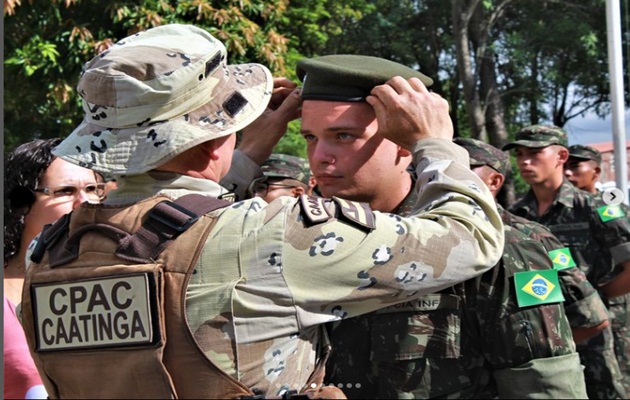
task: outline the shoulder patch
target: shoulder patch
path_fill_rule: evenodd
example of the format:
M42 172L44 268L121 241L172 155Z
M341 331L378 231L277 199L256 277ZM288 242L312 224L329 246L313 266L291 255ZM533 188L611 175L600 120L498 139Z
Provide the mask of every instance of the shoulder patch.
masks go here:
M375 220L373 212L367 203L350 201L335 197L331 199L340 206L341 218L354 224L369 230L375 229Z
M598 214L602 222L607 222L611 220L617 219L626 216L622 209L618 206L610 206L606 205L598 208L597 209Z
M576 263L572 257L571 252L569 248L565 247L548 252L549 256L553 263L553 268L556 270L560 270L569 268L576 267Z
M563 302L564 298L560 286L558 279L558 271L553 268L548 270L541 270L518 272L514 275L514 280L517 300L519 307L524 307Z
M309 226L325 222L332 218L325 206L325 199L320 197L311 196L305 195L300 195L300 204L306 221Z

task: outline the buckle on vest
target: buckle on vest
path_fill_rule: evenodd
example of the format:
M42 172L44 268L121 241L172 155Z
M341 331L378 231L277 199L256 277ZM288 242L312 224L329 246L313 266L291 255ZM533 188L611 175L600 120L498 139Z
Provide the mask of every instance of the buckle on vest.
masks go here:
M198 215L175 203L167 200L158 204L149 211L148 218L153 219L165 225L178 233L181 233L185 231L200 218Z

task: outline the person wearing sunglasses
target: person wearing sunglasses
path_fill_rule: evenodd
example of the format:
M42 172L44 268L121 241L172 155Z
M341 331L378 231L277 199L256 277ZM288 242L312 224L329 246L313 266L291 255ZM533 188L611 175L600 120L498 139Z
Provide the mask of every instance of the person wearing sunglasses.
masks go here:
M21 301L23 283L26 265L25 260L29 244L41 231L45 225L53 222L65 214L70 212L84 202L98 203L105 197L105 186L99 174L93 171L70 163L52 155L53 149L62 139L39 139L20 145L5 158L4 204L4 344L4 398L46 398L46 393L29 352L23 330L17 317L16 308Z
M282 154L272 154L261 166L264 176L254 181L250 188L251 195L260 197L268 203L281 196L298 197L308 192L310 172L308 161L299 157Z

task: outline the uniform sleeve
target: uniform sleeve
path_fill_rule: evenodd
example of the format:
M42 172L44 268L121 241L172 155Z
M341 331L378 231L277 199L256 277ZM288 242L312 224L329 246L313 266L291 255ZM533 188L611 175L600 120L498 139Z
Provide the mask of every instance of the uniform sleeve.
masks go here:
M608 313L606 307L599 294L590 283L583 272L578 267L573 267L557 271L565 300L564 304L566 314L570 324L573 328L597 326L608 319Z
M447 140L429 139L419 142L413 154L418 178L414 189L419 192L410 217L373 212L364 204L338 200L327 203L315 198L305 199L288 214L283 261L285 280L298 309L310 314L301 316L303 323L310 325L315 322L308 318L336 320L372 311L394 303L417 298L475 277L493 266L500 258L503 247L502 223L492 196L483 183L468 167L468 157L466 151ZM323 213L331 217L320 219L326 222L316 223Z
M586 391L583 372L583 368L580 364L579 355L574 353L558 357L531 360L519 366L495 371L494 376L497 382L498 398L537 399L584 399L588 398Z
M254 179L264 176L259 166L240 150L236 149L233 154L232 163L227 175L219 182L221 186L236 194L236 200L242 200L247 198L247 190Z

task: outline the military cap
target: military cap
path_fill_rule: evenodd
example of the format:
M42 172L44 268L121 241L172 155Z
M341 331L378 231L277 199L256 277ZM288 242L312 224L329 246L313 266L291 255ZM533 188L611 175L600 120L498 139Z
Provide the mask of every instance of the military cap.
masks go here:
M273 178L292 179L300 181L307 185L309 184L310 170L309 164L307 160L300 157L292 156L284 154L272 154L261 166L262 171L266 177Z
M273 79L269 70L261 64L226 65L227 55L225 46L206 31L193 25L169 24L142 31L121 40L89 61L85 66L76 88L83 101L84 120L52 153L65 160L107 174L117 175L142 173L158 167L184 151L204 142L232 134L244 128L264 112L269 102L273 87Z
M569 147L569 156L574 158L588 160L594 160L597 164L601 164L602 158L601 153L593 147L582 145L573 145Z
M560 127L552 125L531 125L520 130L516 135L515 141L509 143L502 147L503 150L509 150L518 146L522 146L532 148L537 148L546 147L552 145L560 145L568 148L568 137L566 132Z
M487 165L503 175L506 176L510 168L509 155L505 152L491 145L479 140L470 138L458 138L453 139L455 143L463 147L469 153L470 165L471 167Z
M303 100L317 100L355 102L363 102L375 86L383 84L393 76L401 76L406 79L415 77L421 80L427 87L433 84L433 80L416 70L395 62L385 59L376 57L359 55L339 54L341 55L330 55L308 59L302 59L297 64L297 75L303 83L302 96Z

